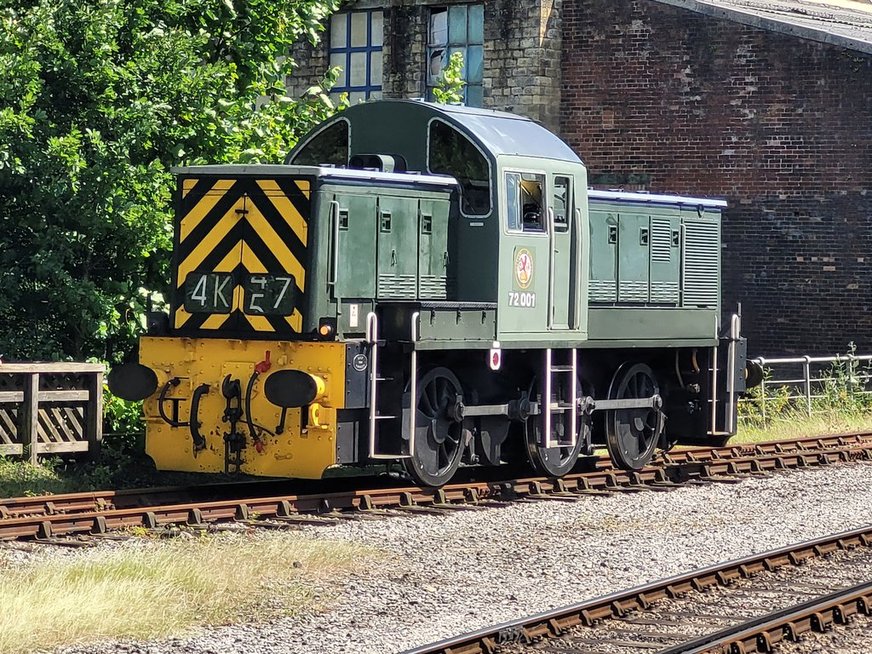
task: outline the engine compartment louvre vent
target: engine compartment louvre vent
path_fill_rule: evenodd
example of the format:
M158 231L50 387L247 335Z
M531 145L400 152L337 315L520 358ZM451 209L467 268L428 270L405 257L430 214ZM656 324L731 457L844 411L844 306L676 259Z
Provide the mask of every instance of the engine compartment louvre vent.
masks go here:
M651 219L651 260L655 262L669 263L671 259L672 242L671 241L671 224L669 220Z
M684 232L684 248L682 266L682 307L717 308L719 298L719 282L720 261L719 224L712 222L685 221L683 226Z

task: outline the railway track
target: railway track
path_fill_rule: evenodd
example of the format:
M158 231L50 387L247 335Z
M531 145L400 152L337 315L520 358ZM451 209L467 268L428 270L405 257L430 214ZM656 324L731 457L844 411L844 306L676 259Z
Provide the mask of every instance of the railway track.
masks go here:
M510 479L471 479L438 489L386 484L377 478L345 478L304 483L276 480L183 488L179 487L83 493L0 500L0 540L32 539L59 544L80 544L118 529L135 528L159 529L178 524L201 528L228 521L274 529L309 524L331 525L343 519L380 517L413 513L444 513L503 505L508 502L545 500L572 501L586 495L668 490L680 485L738 481L749 475L760 475L779 470L872 459L872 434L856 433L819 438L800 439L717 448L695 448L670 452L645 469L636 472L614 469L605 457L587 460L585 471L572 473L561 479L521 476Z
M773 651L776 645L796 641L809 632L823 632L848 623L858 615L872 616L872 525L854 530L709 567L623 591L407 651L405 654L545 654L570 651L577 654L625 654L648 651L660 654L744 654Z

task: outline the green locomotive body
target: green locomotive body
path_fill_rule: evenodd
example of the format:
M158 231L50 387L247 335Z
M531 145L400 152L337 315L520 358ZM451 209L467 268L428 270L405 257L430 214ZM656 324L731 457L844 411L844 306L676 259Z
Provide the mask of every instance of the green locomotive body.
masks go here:
M532 121L511 114L411 101L380 101L354 106L315 129L280 166L199 166L178 170L174 303L168 320L153 319L150 336L142 338L140 364L119 370L112 383L122 396L146 398L147 450L160 468L316 477L331 466L403 460L410 475L425 485L445 484L462 463L495 465L521 457L542 473L559 477L602 442L618 465L637 469L673 443L725 442L736 430L736 399L745 388L746 361L738 314L722 322L720 300L720 219L724 201L588 189L585 165L560 139Z

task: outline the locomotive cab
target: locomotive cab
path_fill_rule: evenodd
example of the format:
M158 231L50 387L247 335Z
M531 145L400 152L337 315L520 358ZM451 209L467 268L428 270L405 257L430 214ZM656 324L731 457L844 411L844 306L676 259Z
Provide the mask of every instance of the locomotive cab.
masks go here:
M720 324L720 212L725 203L717 200L588 190L585 165L563 141L526 118L497 112L408 101L382 101L356 105L319 126L291 152L285 165L199 166L177 169L172 301L168 320L140 340L140 364L114 373L113 390L123 397L145 400L147 452L161 469L317 478L332 466L400 461L419 484L443 485L462 463L495 465L521 457L543 474L562 476L599 443L605 445L618 466L643 467L658 448L691 441L715 442L735 432L735 402L743 387L744 351L737 316Z

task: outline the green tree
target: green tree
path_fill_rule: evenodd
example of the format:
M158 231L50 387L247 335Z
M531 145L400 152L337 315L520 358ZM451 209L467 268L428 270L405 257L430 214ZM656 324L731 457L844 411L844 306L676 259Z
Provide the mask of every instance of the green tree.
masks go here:
M337 0L81 0L0 0L0 331L0 354L20 358L97 357L113 361L132 347L149 293L165 290L171 241L172 165L210 162L278 162L302 134L336 109L321 86L314 88L303 98L287 98L284 81L295 70L289 48L300 38L316 39L326 16L338 6Z

